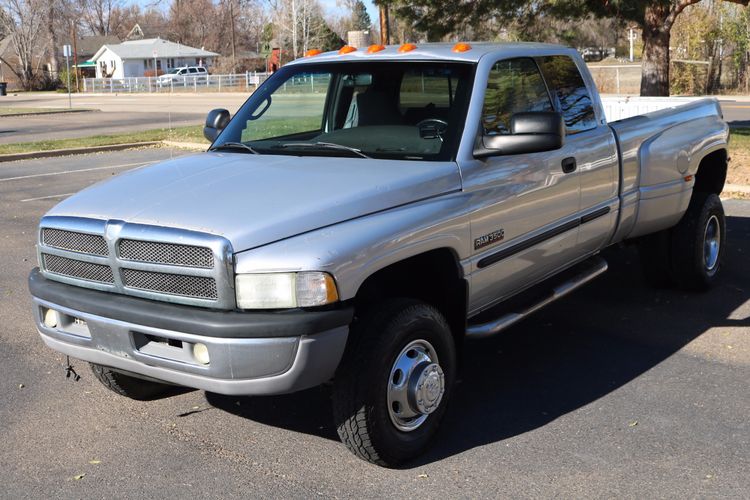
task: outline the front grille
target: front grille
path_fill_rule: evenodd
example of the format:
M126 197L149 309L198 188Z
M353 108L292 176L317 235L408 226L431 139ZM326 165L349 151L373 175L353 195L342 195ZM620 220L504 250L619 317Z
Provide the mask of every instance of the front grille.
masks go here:
M209 248L190 245L124 239L119 242L120 259L142 262L173 265L187 267L210 268L214 267L213 251Z
M214 300L218 298L217 288L215 279L207 277L182 275L123 268L122 273L123 283L126 287L175 295Z
M46 245L50 247L82 253L101 256L106 256L109 254L107 244L103 236L49 228L42 229L42 242Z
M114 283L113 273L109 266L86 262L48 254L43 254L43 260L45 269L49 272L69 277L102 283Z

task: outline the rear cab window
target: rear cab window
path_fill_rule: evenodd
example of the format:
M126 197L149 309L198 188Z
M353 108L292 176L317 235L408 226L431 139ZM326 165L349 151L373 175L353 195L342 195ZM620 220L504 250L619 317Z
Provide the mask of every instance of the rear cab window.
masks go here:
M537 59L545 79L549 87L557 109L562 113L565 121L567 134L570 135L596 128L597 123L591 95L587 88L578 68L573 59L568 56L548 56Z

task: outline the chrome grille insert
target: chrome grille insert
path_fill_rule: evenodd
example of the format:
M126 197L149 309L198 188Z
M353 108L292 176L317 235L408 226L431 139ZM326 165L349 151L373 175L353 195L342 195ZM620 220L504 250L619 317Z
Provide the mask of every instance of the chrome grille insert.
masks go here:
M190 245L156 242L128 239L124 239L119 242L119 250L120 258L124 260L181 266L185 267L214 268L214 263L213 251L209 248Z
M224 237L197 231L112 220L106 220L64 216L44 216L41 221L37 249L43 275L49 279L77 286L167 302L228 310L234 309L236 305L231 243Z
M43 243L50 247L82 253L94 255L105 256L109 255L107 243L104 238L99 235L89 234L50 228L43 228L41 238Z
M218 298L216 282L213 278L206 277L174 274L123 268L122 273L123 283L126 287L158 292L173 295L186 296L214 300Z
M109 266L82 261L48 254L42 254L45 270L52 273L75 278L102 283L114 283L114 279L112 270Z

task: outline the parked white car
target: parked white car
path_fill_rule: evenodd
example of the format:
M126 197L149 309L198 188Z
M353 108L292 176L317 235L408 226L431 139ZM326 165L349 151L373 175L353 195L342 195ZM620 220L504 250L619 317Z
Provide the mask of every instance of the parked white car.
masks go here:
M200 83L205 82L208 75L207 69L204 67L192 66L184 66L186 67L174 68L166 73L158 77L157 82L158 86L167 86L171 85L176 86L190 84L194 83L195 78Z

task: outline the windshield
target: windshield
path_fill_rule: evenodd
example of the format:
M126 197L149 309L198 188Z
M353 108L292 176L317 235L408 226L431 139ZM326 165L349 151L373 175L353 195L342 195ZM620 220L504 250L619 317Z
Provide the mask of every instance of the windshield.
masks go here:
M244 143L260 154L322 155L415 160L448 160L454 158L467 111L474 65L463 63L427 62L389 62L304 64L284 67L259 88L241 108L215 142L214 149L226 143Z

